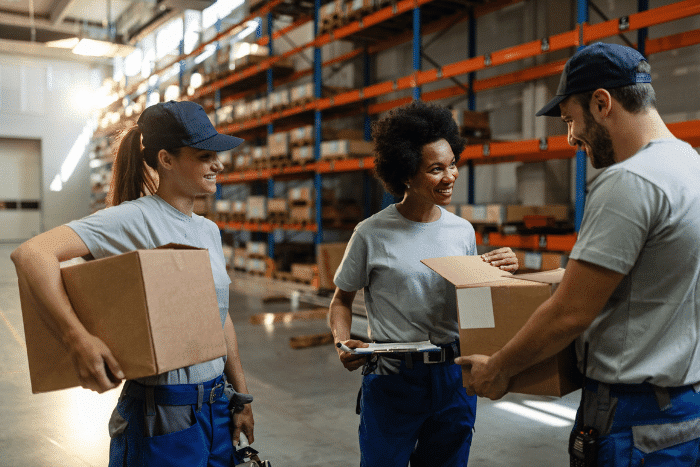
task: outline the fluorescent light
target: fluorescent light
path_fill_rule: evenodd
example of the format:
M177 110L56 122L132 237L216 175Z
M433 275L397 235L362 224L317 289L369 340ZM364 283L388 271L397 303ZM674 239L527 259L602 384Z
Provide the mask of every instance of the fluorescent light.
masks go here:
M134 46L123 44L119 44L107 41L84 38L74 37L70 38L46 42L46 46L50 47L59 48L71 49L74 54L85 56L106 57L127 56L135 50Z
M72 49L79 43L80 39L77 37L72 37L70 38L46 42L45 45L49 47L58 48Z
M547 414L540 411L507 401L494 403L493 407L495 407L512 413L535 421L544 424L556 427L565 427L571 425L571 421Z

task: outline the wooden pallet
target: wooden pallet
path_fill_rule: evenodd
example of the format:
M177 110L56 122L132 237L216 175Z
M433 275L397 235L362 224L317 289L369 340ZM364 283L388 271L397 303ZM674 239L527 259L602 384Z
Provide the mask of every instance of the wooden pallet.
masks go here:
M291 272L281 271L275 271L273 274L273 278L281 281L298 283L308 285L312 285L314 279L304 279L294 276Z
M294 349L298 349L330 344L334 343L334 338L332 333L328 332L326 333L297 336L290 338L290 346Z
M287 212L274 212L272 213L268 213L267 223L268 222L274 224L281 224L286 223L288 219L288 215Z
M317 320L326 319L328 314L328 308L318 308L310 310L301 310L288 312L268 313L263 313L252 315L249 319L250 324L256 325L265 324L270 324L280 322L287 322L299 320ZM274 299L279 298L279 301L285 301L290 299L285 296L279 296Z

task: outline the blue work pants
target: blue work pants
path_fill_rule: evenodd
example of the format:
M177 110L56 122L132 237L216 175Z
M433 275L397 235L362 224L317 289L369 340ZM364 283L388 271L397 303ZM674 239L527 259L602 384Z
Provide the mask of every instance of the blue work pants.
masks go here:
M587 385L584 408L580 406L578 416L585 412L584 424L596 428L600 434L598 446L598 467L630 467L634 466L655 467L682 467L700 466L700 394L691 386L675 388L660 388L646 383L633 385L621 384L606 384L591 380Z
M368 374L364 376L360 403L361 411L359 433L362 467L406 467L410 459L411 467L462 467L467 465L476 412L476 397L467 395L462 383L461 367L451 361L437 364L426 364L420 361L413 363L410 369L402 361L398 374Z
M127 382L110 421L110 434L111 438L109 467L133 467L148 466L171 467L229 467L243 461L237 457L232 441L232 416L229 409L229 401L224 391L225 379L221 376L213 380L201 384L165 385L148 388L132 381Z

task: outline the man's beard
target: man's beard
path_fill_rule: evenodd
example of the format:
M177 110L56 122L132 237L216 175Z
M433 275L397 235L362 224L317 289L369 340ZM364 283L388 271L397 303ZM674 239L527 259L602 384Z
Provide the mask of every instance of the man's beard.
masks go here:
M595 121L591 112L584 105L584 121L585 125L584 132L584 136L588 144L590 151L590 156L591 162L594 168L598 169L607 167L615 163L615 156L612 142L609 131L604 127Z

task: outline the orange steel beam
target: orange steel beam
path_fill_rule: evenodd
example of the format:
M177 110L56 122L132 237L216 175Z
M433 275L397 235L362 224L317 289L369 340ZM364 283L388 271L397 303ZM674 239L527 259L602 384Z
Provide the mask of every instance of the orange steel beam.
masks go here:
M647 39L645 47L646 53L651 55L652 54L676 49L689 46L700 44L700 29L696 29L694 30L680 33L673 35L655 39Z
M351 34L365 27L379 23L391 17L427 3L434 0L403 0L397 4L396 11L389 7L367 16L362 20L362 24L358 21L347 26L357 26L352 31L342 28L320 37L306 45L293 49L278 57L274 57L239 75L229 76L220 82L216 82L195 92L194 98L210 93L218 89L269 67L282 57L294 55L312 45L316 46ZM696 0L688 0L681 2L629 15L630 30L636 29L695 15L700 13L700 2ZM428 70L421 72L420 82L416 82L416 77L403 77L396 81L397 86L402 89L479 70L486 67L484 55L444 66L441 70ZM491 67L535 56L543 53L541 39L494 52L491 55ZM619 18L594 25L583 24L584 42L619 34ZM576 30L549 37L549 52L578 45L578 25ZM347 55L358 56L359 49ZM693 42L692 36L685 39Z
M277 39L283 35L305 24L314 18L308 17L301 17L286 27L280 30L273 32L273 40ZM269 43L269 36L264 36L255 42L260 45L265 46Z
M358 158L342 159L327 161L318 161L316 164L316 172L321 173L342 172L374 169L374 157L370 157Z
M555 75L559 75L563 70L567 59L559 61L545 64L490 78L480 80L476 80L473 84L474 91L481 91L532 80Z
M700 146L700 120L693 120L684 122L670 123L667 125L669 129L676 137L685 141L692 145L694 147Z
M700 14L700 2L697 0L686 0L668 5L655 8L645 11L632 14L628 16L629 26L625 31L632 31ZM584 24L583 35L585 44L599 39L612 36L619 33L619 19L614 19L605 22L593 25Z

